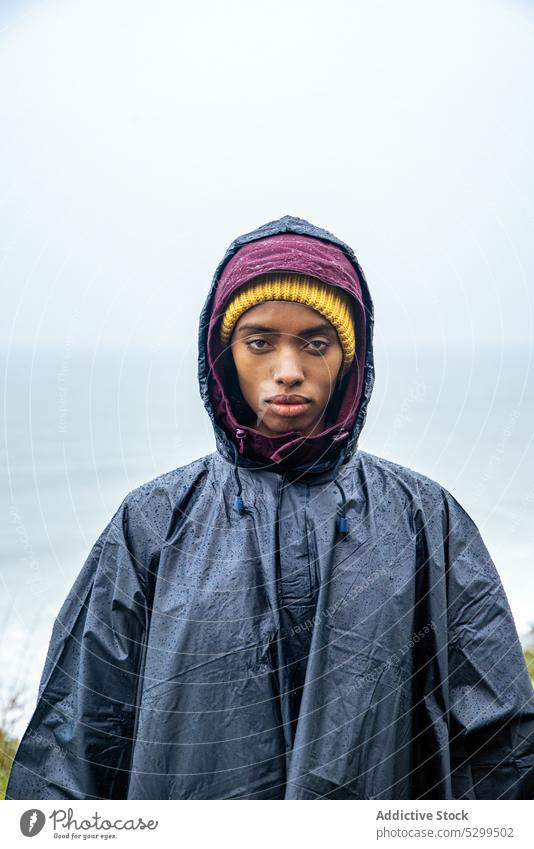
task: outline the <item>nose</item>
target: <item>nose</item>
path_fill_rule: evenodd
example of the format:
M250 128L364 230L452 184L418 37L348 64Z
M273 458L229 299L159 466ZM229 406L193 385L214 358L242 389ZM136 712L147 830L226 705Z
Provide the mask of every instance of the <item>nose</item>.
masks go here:
M273 369L273 376L275 381L280 384L291 386L304 380L304 374L298 353L288 346L281 349L278 357Z

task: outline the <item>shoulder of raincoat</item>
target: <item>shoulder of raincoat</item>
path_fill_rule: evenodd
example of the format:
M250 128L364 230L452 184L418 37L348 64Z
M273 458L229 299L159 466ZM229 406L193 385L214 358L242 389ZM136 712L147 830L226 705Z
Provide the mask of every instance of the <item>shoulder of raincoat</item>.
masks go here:
M35 709L15 757L6 795L7 799L232 799L534 799L534 693L503 584L474 522L450 492L426 476L356 447L372 387L372 303L362 274L367 323L362 392L346 436L327 458L297 471L257 464L232 442L231 412L220 418L208 392L205 319L200 323L199 364L200 388L214 422L217 450L130 492L92 548L55 621ZM344 244L300 219L285 218L266 226L268 233L307 234L338 246ZM207 304L213 297L224 263L216 273ZM236 241L238 246L255 240L249 234ZM340 435L340 420L332 428L332 439ZM281 446L265 446L274 455Z

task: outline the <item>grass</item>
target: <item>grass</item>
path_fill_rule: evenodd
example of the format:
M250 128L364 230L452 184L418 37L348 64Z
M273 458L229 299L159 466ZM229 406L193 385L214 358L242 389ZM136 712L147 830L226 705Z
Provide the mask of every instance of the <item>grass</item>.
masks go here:
M4 800L7 783L12 763L14 757L19 743L18 739L10 736L0 729L0 800Z
M0 707L0 800L4 800L8 780L13 760L20 741L13 732L13 728L23 714L24 708L24 688L16 688Z

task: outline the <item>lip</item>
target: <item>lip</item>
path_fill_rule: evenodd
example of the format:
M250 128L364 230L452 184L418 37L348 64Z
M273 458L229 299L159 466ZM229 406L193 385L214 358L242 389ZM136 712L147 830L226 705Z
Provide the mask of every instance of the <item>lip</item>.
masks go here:
M311 402L311 401L303 396L297 395L275 395L270 399L266 399L273 411L282 416L289 417L297 416L304 412Z

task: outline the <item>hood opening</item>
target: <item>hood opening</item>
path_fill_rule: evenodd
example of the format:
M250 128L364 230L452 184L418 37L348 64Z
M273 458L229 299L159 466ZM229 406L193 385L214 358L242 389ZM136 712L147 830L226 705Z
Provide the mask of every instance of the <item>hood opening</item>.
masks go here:
M282 472L292 469L320 472L335 465L343 449L345 463L355 449L374 381L372 349L373 307L364 276L351 249L331 234L301 219L285 216L235 240L217 269L201 316L199 334L199 381L202 398L214 426L218 451L228 460L242 466ZM218 329L227 305L234 292L254 277L273 271L291 271L313 276L348 293L352 303L356 338L356 354L348 370L340 380L328 404L324 430L307 438L296 430L270 437L255 429L255 414L246 403L241 393L231 352L220 344Z

